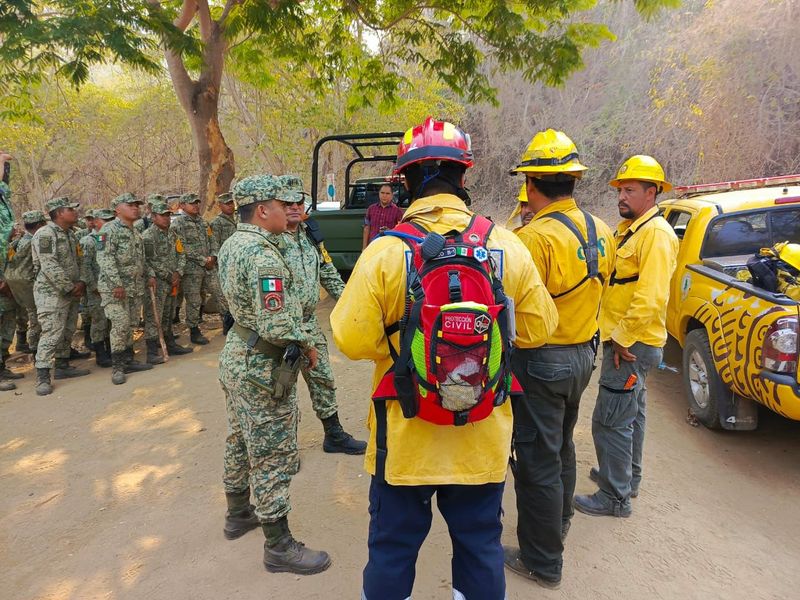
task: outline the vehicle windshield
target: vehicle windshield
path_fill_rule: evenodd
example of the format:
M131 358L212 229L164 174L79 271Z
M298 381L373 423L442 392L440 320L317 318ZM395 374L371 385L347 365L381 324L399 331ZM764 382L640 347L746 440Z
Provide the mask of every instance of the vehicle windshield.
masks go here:
M755 254L759 249L772 246L783 241L800 242L800 208L791 208L778 210L772 209L718 217L710 224L701 253L701 258L732 256Z

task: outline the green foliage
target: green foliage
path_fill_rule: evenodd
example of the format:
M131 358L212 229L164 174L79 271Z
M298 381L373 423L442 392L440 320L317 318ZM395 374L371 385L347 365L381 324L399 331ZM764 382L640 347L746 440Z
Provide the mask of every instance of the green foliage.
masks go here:
M237 51L237 60L264 64L266 58L283 60L294 69L312 73L307 83L320 95L343 83L350 89L349 108L395 104L400 89L409 82L402 76L408 65L438 79L469 101L495 101L495 90L489 81L493 71L519 71L526 82L542 81L550 85L561 84L570 73L582 66L581 52L614 37L604 25L582 21L577 15L594 5L594 0L438 0L434 1L388 0L309 0L305 2L265 0L211 2L211 13L235 49L237 44L250 45ZM54 73L77 87L87 82L91 65L115 61L153 74L162 68L157 51L162 40L186 59L191 72L204 70L203 42L197 27L181 33L172 23L180 8L178 0L48 0L5 0L0 6L0 91L4 97L0 110L12 115L32 109L24 97L31 85ZM678 0L634 0L636 9L648 16L661 8L676 5Z

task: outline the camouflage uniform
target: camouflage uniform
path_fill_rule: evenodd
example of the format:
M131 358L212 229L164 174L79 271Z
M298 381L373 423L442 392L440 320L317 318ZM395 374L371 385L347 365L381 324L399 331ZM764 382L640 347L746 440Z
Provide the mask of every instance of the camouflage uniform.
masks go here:
M70 345L77 321L79 299L71 294L74 285L80 281L80 270L81 260L78 243L71 231L66 231L51 221L37 231L31 241L33 267L37 274L33 289L38 318L41 325L41 332L34 365L38 369L48 369L53 367L54 359L68 360L70 355ZM80 205L71 203L64 197L48 201L48 211L63 207L76 208Z
M171 224L171 229L181 241L186 257L186 265L181 284L182 291L186 302L186 323L191 328L198 328L200 320L200 310L202 303L202 295L201 290L205 289L212 295L221 312L228 312L227 304L221 292L216 268L208 270L204 267L205 259L210 256L216 257L218 249L210 227L202 217L182 214ZM196 194L184 194L181 198L181 203L192 203L199 200Z
M9 259L5 274L8 283L16 300L26 312L28 323L28 327L19 331L28 330L28 343L33 349L37 346L41 330L41 326L38 319L33 290L36 273L33 262L32 253L32 244L33 234L26 231L21 237L11 243L11 248L14 252L9 252ZM23 214L23 223L32 224L46 221L45 215L40 211L30 211Z
M0 272L4 271L8 253L8 245L14 226L14 215L10 199L10 190L5 182L0 182ZM2 350L5 355L13 339L14 331L16 326L17 312L18 305L12 296L0 296L0 336L2 336Z
M234 216L230 216L220 213L211 221L210 225L215 242L218 249L222 247L223 243L236 231L237 225Z
M307 225L302 222L294 233L288 231L282 234L284 258L293 275L296 288L303 310L303 328L313 339L318 352L318 362L315 368L311 370L304 362L302 373L308 387L313 408L319 420L324 420L337 412L337 406L334 379L330 364L327 341L316 316L316 309L320 295L320 284L337 301L344 289L344 283L326 251L322 242L318 245L310 239Z
M146 279L152 276L152 271L145 265L144 244L141 235L132 227L126 225L118 218L103 226L99 232L97 250L97 260L99 267L98 289L105 314L111 322L110 338L112 354L120 354L133 349L133 329L139 321ZM112 207L116 208L121 203L132 203L139 202L132 194L126 193L112 200ZM113 296L113 289L122 286L125 290L125 298L120 300Z
M174 304L178 289L173 290L171 279L174 272L182 276L185 269L186 259L183 249L174 231L170 229L164 231L153 225L146 229L143 235L146 263L153 272L156 278L155 298L158 315L154 315L148 293L145 304L145 339L152 340L158 338L157 320L159 320L166 340L172 338L172 318L175 308ZM168 205L162 201L151 204L152 212L158 214L166 214L171 212Z
M104 311L98 286L100 271L97 259L97 248L104 243L104 234L96 233L89 233L80 240L83 257L81 269L81 278L86 284L85 308L84 317L90 321L90 337L93 344L100 343L109 337L109 331L108 320ZM96 218L106 220L114 215L109 209L99 209L95 212Z
M225 393L228 422L223 480L227 494L242 494L252 482L255 496L256 514L261 522L276 522L289 513L289 484L298 467L296 385L284 399L274 399L273 371L280 363L280 354L289 343L296 343L305 350L313 346L313 340L302 328L302 306L292 287L295 279L277 247L280 238L255 225L241 223L220 254L220 272L222 289L231 301L230 311L238 324L227 336L225 345L219 357L220 382ZM233 191L239 205L280 197L284 193L276 177L260 176L241 180ZM274 357L249 347L238 327L250 329L274 349Z

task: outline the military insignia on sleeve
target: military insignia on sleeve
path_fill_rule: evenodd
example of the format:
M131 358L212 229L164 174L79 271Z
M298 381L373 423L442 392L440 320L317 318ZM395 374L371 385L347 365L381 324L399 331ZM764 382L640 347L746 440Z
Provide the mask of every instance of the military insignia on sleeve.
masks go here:
M207 235L208 237L212 237L213 235L212 229L211 229L210 225L207 225Z
M78 257L82 257L83 255L83 251L80 245L81 244L76 244L76 253Z
M264 308L271 312L277 311L282 309L284 304L284 292L283 277L275 274L264 271L260 271L259 276L259 290L262 297Z
M39 252L43 254L51 254L53 251L53 246L51 237L46 237L42 236L39 241Z
M325 247L323 242L320 242L319 247L324 263L331 263L332 259L328 253Z
M13 247L9 247L8 250L7 260L12 260L16 253L14 248Z
M99 234L95 234L96 248L99 252L100 251L104 250L106 242L106 234L102 234L98 233Z
M180 238L176 238L175 245L175 249L177 253L182 254L184 251L184 247L182 242Z
M153 258L155 255L155 251L153 242L148 240L144 242L145 257L148 258Z

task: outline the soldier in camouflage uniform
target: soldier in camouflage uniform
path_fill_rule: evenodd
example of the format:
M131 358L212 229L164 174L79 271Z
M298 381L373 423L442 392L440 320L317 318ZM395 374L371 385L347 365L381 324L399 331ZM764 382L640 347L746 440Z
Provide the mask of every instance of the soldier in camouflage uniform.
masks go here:
M104 225L99 232L97 250L97 260L99 267L98 288L105 313L111 323L110 335L112 366L112 383L118 385L126 382L125 374L152 369L151 364L137 362L134 358L133 330L140 318L145 285L155 288L155 280L152 271L145 263L144 244L141 236L132 226L138 216L141 203L132 193L124 193L113 199L111 205L115 212L116 219Z
M42 211L36 210L23 213L23 223L26 231L23 235L12 242L8 263L5 273L6 279L16 300L23 308L27 314L28 324L25 336L21 335L24 331L17 325L17 350L22 351L20 342L25 341L30 348L30 353L35 353L41 331L41 327L37 317L36 308L33 292L33 287L36 274L32 260L31 241L36 231L46 225L46 217Z
M264 564L269 571L308 574L321 572L330 566L330 557L324 552L310 550L295 540L289 530L287 516L290 510L289 485L298 468L297 429L296 372L282 373L282 358L290 345L304 353L313 369L317 358L314 340L303 329L301 304L293 289L294 276L287 266L278 248L281 233L286 227L285 201L293 202L297 194L282 186L279 178L265 175L243 179L234 187L233 194L239 210L240 224L220 252L220 272L222 289L231 302L231 312L236 321L219 356L220 382L225 393L228 422L225 456L224 484L228 506L224 532L227 539L235 539L261 523L265 537ZM255 516L249 503L249 490L251 482L255 493Z
M8 186L10 174L10 161L12 157L8 153L0 152L0 190L0 313L0 331L6 331L9 327L13 330L16 319L16 305L7 282L3 278L3 273L8 250L8 244L14 228L14 216L10 199L12 195ZM8 391L16 388L12 382L2 381L0 385L0 391ZM0 354L0 360L2 367L1 375L9 372L5 369L6 347Z
M218 249L210 227L199 214L200 207L198 194L183 194L180 199L180 206L184 213L172 223L171 228L182 243L186 257L186 266L181 286L186 304L186 322L190 329L192 343L203 345L208 344L208 339L203 336L199 328L202 295L201 290L205 289L212 295L223 316L228 312L227 304L220 290L216 266Z
M218 195L218 201L220 212L211 222L210 225L217 249L221 248L223 243L235 232L237 225L235 217L235 207L231 192Z
M309 390L312 406L317 416L322 422L325 434L322 449L329 453L364 454L367 442L356 440L344 431L338 417L335 385L328 352L327 341L316 316L316 309L320 295L320 285L337 301L344 289L344 284L325 248L314 221L304 222L304 196L302 180L295 176L283 176L280 181L299 195L297 202L287 204L287 231L281 235L284 258L293 275L296 287L303 309L304 330L313 338L319 357L318 365L312 370L306 364L301 370Z
M157 323L160 323L169 355L181 355L193 352L191 348L184 348L176 343L172 327L172 315L174 311L174 302L185 266L186 260L182 245L170 228L170 224L172 212L169 206L162 200L151 203L151 214L152 222L143 235L146 261L156 278L155 299L157 314L153 312L152 303L148 295L145 299L145 337L147 345L147 363L158 364L165 362L160 352Z
M31 241L34 269L37 273L33 291L41 332L35 359L37 378L36 395L47 395L52 393L50 370L55 364L54 379L60 379L88 375L89 369L77 369L69 364L70 344L75 331L79 301L85 292L85 283L80 280L80 250L71 228L76 221L78 204L70 202L68 198L61 197L50 200L46 205L51 221L35 233Z
M99 265L97 261L97 247L105 242L103 235L92 230L79 241L83 253L81 269L81 278L86 284L86 294L83 319L90 324L89 337L90 346L95 352L97 365L103 368L112 367L108 319L103 308L98 288L99 270ZM104 225L115 218L115 213L109 209L96 209L93 213L93 227L99 231Z

